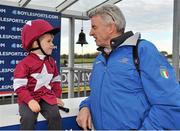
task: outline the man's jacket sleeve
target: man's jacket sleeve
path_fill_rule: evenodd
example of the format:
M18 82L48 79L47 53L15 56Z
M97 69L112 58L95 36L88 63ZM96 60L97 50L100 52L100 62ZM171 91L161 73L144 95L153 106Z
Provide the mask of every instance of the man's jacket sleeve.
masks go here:
M138 52L138 53L140 61L140 70L142 83L144 90L145 93L149 101L151 107L148 114L147 115L144 119L141 129L180 129L180 87L175 75L174 69L172 67L165 58L166 57L162 56L152 43L142 40L139 45Z
M90 109L90 95L89 97L82 101L80 104L79 110L84 107L88 107L89 111Z

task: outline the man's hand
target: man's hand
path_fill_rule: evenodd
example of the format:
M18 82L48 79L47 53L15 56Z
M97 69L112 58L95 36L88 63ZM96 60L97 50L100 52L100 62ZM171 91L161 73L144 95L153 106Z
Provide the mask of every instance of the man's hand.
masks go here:
M87 107L83 107L80 111L78 115L77 116L76 120L79 126L83 128L85 130L91 129L92 128L92 124L91 115L89 109Z
M29 108L34 112L36 112L36 113L40 111L41 109L39 103L35 100L33 99L29 101L28 104Z

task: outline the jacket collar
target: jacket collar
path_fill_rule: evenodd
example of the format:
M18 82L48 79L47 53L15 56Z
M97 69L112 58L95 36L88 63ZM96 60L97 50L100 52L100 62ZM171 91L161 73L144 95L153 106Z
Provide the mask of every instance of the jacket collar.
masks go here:
M130 32L127 32L115 38L111 39L110 43L112 50L117 48L119 46L127 39L132 36L133 36L133 32L132 31L128 31Z
M111 39L110 43L111 45L112 50L113 50L122 46L128 45L135 46L137 42L140 37L140 33L135 33L134 35L132 31L129 31L115 38ZM97 50L103 52L101 53L105 54L107 53L103 50L106 48L102 47L98 47Z
M118 46L118 47L126 45L136 46L138 39L140 39L141 36L139 32L136 33L128 38L121 44Z

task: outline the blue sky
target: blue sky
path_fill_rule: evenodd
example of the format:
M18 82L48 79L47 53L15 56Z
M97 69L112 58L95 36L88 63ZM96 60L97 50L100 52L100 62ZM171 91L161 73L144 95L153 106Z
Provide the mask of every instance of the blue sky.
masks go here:
M122 0L122 1L116 4L121 9L125 16L127 25L126 26L126 31L132 30L134 32L140 32L143 39L146 39L154 43L156 47L157 47L159 51L167 51L168 53L172 53L172 43L173 21L173 0ZM79 45L75 44L75 53L81 54L90 53L96 52L96 48L97 48L96 44L94 41L93 37L89 37L90 25L90 21L83 21L83 27L84 31L86 34L86 38L89 44L83 46L83 50L82 52L82 47ZM68 31L69 33L68 20L64 18L62 19L61 34L61 54L68 54ZM76 20L75 25L75 42L77 41L80 30L81 29L82 21L78 20Z

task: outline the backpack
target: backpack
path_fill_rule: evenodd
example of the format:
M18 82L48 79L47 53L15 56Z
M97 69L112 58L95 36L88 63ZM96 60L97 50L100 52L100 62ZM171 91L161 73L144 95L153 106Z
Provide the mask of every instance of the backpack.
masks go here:
M133 59L136 69L139 74L140 77L140 69L139 65L140 63L138 55L138 47L140 40L138 39L136 46L133 46L132 49L133 55Z

